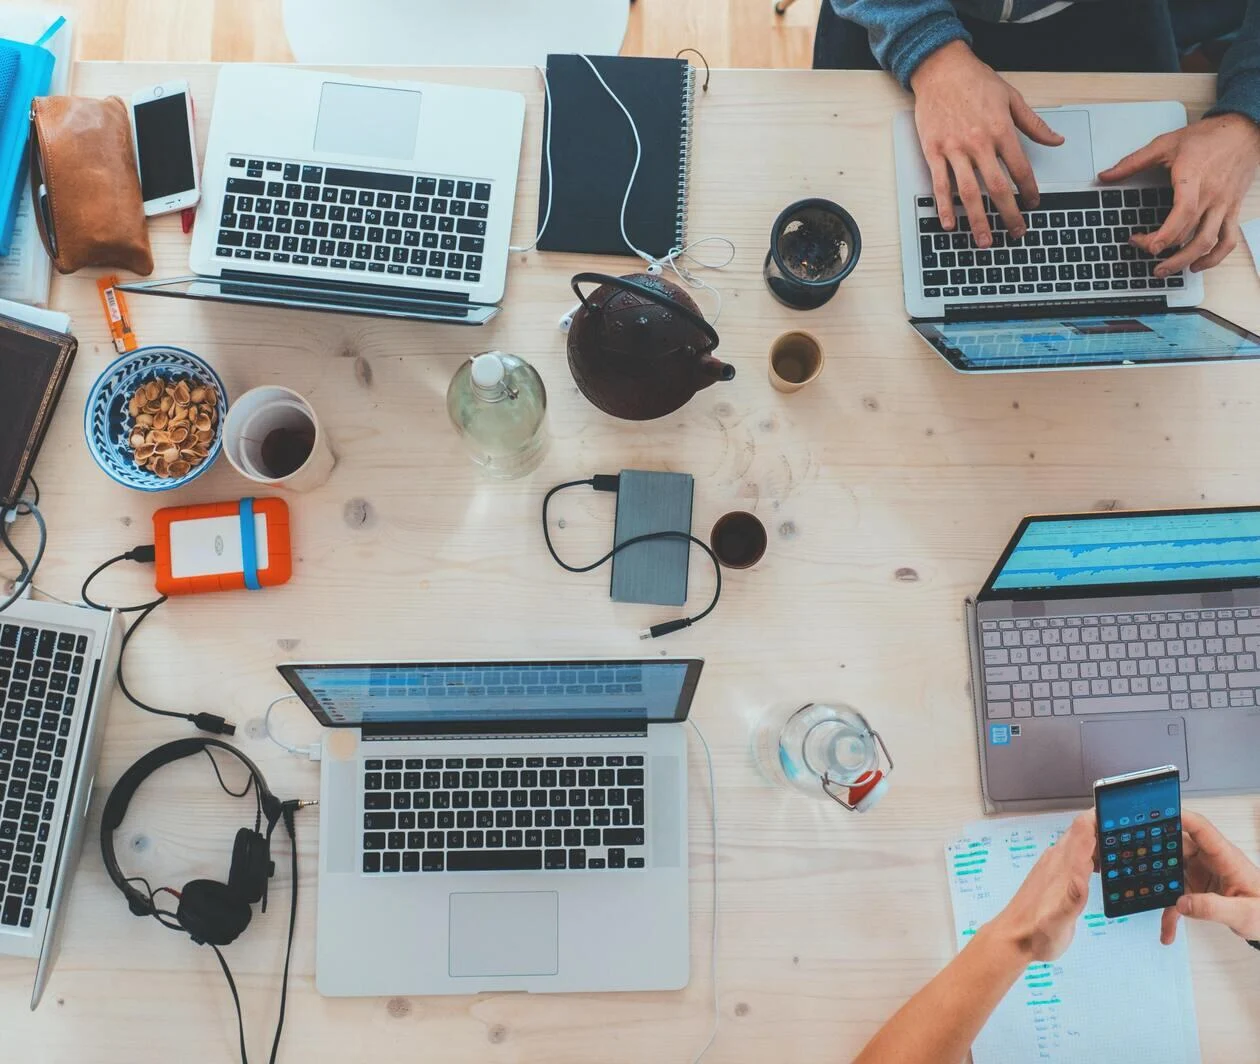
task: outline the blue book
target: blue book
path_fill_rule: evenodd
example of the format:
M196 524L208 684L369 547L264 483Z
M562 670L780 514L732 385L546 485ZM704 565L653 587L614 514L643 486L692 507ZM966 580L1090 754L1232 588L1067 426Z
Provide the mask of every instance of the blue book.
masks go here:
M0 255L7 255L10 249L17 213L26 176L31 103L34 98L48 94L54 65L54 55L42 46L60 27L65 19L57 19L35 44L0 39Z

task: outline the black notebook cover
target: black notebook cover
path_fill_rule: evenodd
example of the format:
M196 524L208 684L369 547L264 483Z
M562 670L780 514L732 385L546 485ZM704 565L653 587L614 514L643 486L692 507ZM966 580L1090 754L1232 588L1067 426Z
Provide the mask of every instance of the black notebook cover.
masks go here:
M13 505L20 495L36 458L62 390L77 347L76 338L0 315L0 509Z
M537 245L540 250L598 254L633 255L621 234L621 206L634 164L636 144L627 118L580 55L549 55L547 65L552 178L554 183L549 217ZM626 211L626 233L637 247L658 258L685 243L688 159L690 150L695 68L682 59L592 56L591 60L629 112L638 128L642 155ZM548 174L544 139L539 202L539 227L543 225L548 203Z

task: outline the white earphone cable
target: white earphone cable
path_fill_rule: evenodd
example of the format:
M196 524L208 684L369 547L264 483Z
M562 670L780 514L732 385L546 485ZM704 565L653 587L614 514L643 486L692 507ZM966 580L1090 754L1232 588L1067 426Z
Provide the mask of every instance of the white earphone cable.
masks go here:
M544 158L547 176L547 202L543 217L533 241L528 246L509 246L509 251L515 253L527 253L536 247L544 232L550 219L554 194L551 145L552 103L549 80L544 70L540 67L536 67L543 79L546 102L546 109L544 139Z
M691 1064L699 1064L712 1046L718 1033L720 1021L720 999L718 974L719 917L718 820L715 777L711 750L703 733L689 716L688 721L699 740L704 753L708 774L710 798L712 853L712 899L713 903L710 968L713 1016L711 1029L707 1040Z

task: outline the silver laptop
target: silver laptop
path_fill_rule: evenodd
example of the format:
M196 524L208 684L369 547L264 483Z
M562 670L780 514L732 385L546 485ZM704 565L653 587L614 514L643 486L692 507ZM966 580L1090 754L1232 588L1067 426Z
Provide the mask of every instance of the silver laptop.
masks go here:
M680 989L689 979L686 719L703 664L699 659L648 660L284 664L278 670L323 726L347 731L326 738L322 762L316 983L324 995L429 995L511 990L569 992Z
M1178 766L1184 792L1200 796L1260 790L1260 506L1217 509L1096 513L1025 517L978 596L966 605L983 794L988 812L1080 806L1090 801L1092 781L1163 763Z
M958 229L945 233L938 218L930 173L923 157L911 112L894 117L897 194L905 304L913 327L953 368L964 372L1075 369L1260 358L1260 337L1196 307L1204 297L1202 275L1186 270L1165 279L1153 277L1154 259L1130 244L1132 234L1155 231L1168 216L1173 200L1166 172L1152 171L1115 186L1098 183L1095 175L1157 136L1186 125L1186 109L1177 101L1068 106L1037 111L1066 141L1053 149L1020 139L1037 176L1041 199L1036 209L1023 211L1029 229L1019 241L1011 237L987 194L985 198L994 246L983 250L976 244L965 212L957 198Z
M224 66L219 74L202 176L202 192L190 254L191 276L122 285L127 291L477 325L492 319L503 296L525 109L523 96L505 91L400 81L374 81L298 69L238 64Z
M31 1007L37 1007L56 958L60 925L82 844L108 706L114 685L122 628L116 613L23 599L0 614L0 936L0 955L38 958Z

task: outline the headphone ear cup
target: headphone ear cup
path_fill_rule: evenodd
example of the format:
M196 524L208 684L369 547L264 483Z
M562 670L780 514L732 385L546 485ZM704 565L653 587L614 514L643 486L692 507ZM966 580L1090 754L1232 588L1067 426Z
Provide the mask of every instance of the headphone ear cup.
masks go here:
M228 880L228 886L241 898L251 904L259 902L265 894L267 880L275 871L270 859L268 841L259 833L247 828L240 828L235 838Z
M231 944L248 926L253 916L249 904L229 885L216 881L202 879L192 881L184 886L176 913L177 920L197 944L207 943L218 946Z

